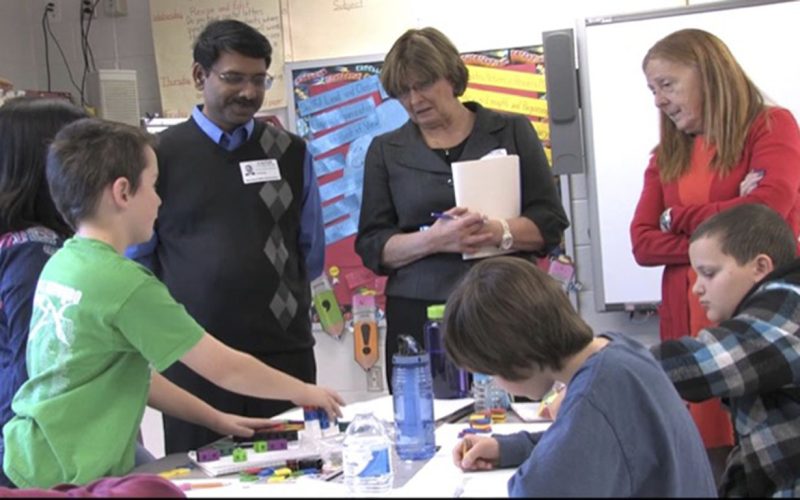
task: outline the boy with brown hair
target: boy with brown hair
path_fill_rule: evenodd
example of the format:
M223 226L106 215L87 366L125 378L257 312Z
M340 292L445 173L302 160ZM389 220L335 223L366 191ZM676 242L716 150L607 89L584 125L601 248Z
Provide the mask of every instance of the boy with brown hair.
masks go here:
M769 497L774 496L800 497L800 312L800 262L796 258L796 240L791 228L777 212L761 204L744 204L717 214L699 226L690 238L689 256L697 278L692 290L699 298L709 320L720 323L716 326L701 330L696 338L687 337L662 343L652 349L683 399L697 402L720 396L732 414L738 442L729 455L719 492L721 496Z
M509 496L588 496L597 497L692 496L714 496L715 489L705 450L693 421L663 370L643 346L619 334L605 333L595 337L590 327L578 316L558 283L530 262L514 257L498 257L484 260L472 268L447 301L445 320L445 348L456 364L471 371L492 374L499 385L511 393L538 400L557 382L568 384L556 421L543 433L482 437L468 435L453 451L455 464L465 470L480 470L498 467L520 467L509 482Z
M333 391L299 381L221 343L199 326L146 268L122 255L128 246L150 240L160 201L155 189L158 172L153 137L132 126L86 118L61 129L50 149L47 165L49 187L58 210L77 233L44 266L35 293L28 348L29 379L20 389L11 406L16 415L3 429L6 448L3 467L8 477L19 487L51 487L60 483L84 484L103 476L121 476L133 469L137 432L146 404L177 417L211 427L223 434L249 435L265 421L219 412L158 374L178 360L212 382L228 390L262 398L287 399L296 404L323 407L331 416L340 414L341 397Z

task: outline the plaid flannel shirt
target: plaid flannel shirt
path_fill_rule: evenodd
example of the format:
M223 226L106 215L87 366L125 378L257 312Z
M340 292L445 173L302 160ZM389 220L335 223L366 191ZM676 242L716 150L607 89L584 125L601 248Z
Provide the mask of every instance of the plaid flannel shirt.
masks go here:
M684 399L696 402L720 396L733 415L738 442L730 458L720 491L723 496L763 496L800 497L800 259L788 266L775 271L754 287L742 301L733 317L714 327L701 330L696 338L687 337L665 342L651 349Z

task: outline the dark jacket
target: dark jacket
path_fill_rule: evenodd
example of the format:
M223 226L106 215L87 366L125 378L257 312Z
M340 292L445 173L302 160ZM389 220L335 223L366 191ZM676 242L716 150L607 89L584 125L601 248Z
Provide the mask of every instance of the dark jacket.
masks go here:
M358 235L355 246L366 267L379 274L389 275L386 295L415 299L444 301L458 281L477 260L465 261L459 253L441 253L430 255L398 269L390 270L381 265L380 260L384 245L392 235L416 231L422 226L432 224L431 212L447 210L455 206L451 167L426 145L416 125L410 120L400 128L375 138L370 145L365 162L364 186ZM559 244L564 230L569 224L556 189L552 173L540 142L528 119L522 115L499 113L470 102L465 105L477 114L474 127L466 142L460 161L479 159L491 151L502 148L510 155L520 156L522 198L521 215L529 218L538 226L545 240L544 253Z

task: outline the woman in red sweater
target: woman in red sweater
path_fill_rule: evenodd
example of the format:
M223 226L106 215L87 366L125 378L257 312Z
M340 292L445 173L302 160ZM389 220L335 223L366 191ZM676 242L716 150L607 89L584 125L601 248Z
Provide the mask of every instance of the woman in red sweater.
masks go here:
M738 204L763 203L780 213L789 223L797 235L800 230L800 132L793 116L788 110L769 104L735 59L726 45L714 35L698 29L685 29L671 34L656 43L643 59L643 70L660 112L660 141L654 150L645 173L644 185L631 225L632 246L635 259L642 266L665 266L662 281L662 300L659 310L661 340L693 335L709 324L697 299L690 291L696 277L689 264L687 240L697 226L712 215ZM716 401L689 405L707 448L728 448L734 443L730 417Z

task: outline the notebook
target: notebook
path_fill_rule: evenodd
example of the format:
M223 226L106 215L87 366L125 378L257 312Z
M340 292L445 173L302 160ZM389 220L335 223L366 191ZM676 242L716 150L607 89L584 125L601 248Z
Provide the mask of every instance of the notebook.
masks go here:
M456 162L452 163L452 168L456 205L484 215L489 218L501 218L506 219L518 217L521 211L521 198L519 160L518 155L494 155L471 161ZM487 246L472 254L462 254L462 258L466 260L510 253L514 250L502 250L494 246Z

